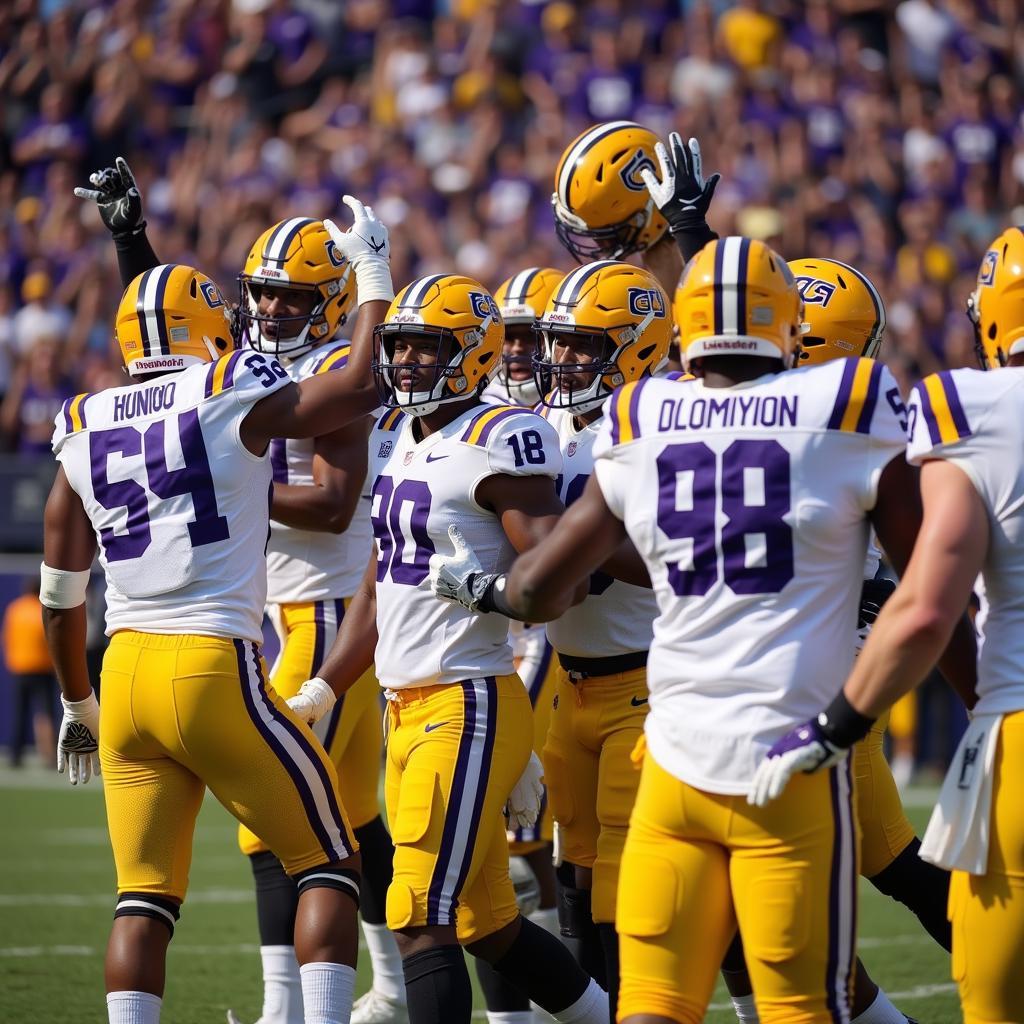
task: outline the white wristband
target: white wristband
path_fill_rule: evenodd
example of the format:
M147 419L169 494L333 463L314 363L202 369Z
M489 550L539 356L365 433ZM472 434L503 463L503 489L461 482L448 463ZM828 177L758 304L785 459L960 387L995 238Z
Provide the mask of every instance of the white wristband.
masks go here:
M40 603L46 607L53 609L65 609L77 607L85 602L87 589L90 577L90 571L68 571L49 567L44 563L40 564Z
M372 301L382 301L391 302L395 295L389 263L381 258L357 258L352 264L356 279L358 305Z

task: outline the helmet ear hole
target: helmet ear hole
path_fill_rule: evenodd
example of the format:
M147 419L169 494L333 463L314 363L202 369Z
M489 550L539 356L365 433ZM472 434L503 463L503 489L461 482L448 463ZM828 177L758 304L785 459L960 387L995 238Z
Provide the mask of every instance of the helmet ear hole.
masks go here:
M197 298L198 290L196 280L194 276L193 276L190 282L190 294L193 299Z
M998 330L997 326L994 322L990 324L988 331L988 337L990 341L994 341L998 334Z

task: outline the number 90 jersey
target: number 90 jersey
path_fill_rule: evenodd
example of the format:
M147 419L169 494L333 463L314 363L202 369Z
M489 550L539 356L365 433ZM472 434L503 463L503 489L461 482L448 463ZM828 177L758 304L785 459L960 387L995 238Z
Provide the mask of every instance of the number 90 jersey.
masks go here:
M378 552L376 592L378 642L375 656L376 674L382 686L392 689L454 683L476 677L510 674L514 671L508 619L498 614L477 614L433 595L429 579L429 558L436 552L451 556L455 552L447 531L450 525L457 524L486 572L507 570L515 554L496 516L476 503L475 490L482 480L494 474L556 477L561 469L558 436L540 416L519 407L476 405L441 429L418 443L412 429L415 421L397 409L389 410L378 422L370 437L371 513Z
M892 374L870 359L848 359L767 376L727 389L707 389L701 381L673 382L654 378L627 385L613 395L595 447L595 471L609 509L621 520L648 565L659 608L648 666L650 709L645 728L653 757L677 778L705 791L726 794L747 793L756 767L774 741L832 701L850 671L869 527L881 470L902 454L906 441L906 413Z
M52 447L97 534L100 560L107 578L107 634L126 628L150 633L213 635L262 642L261 623L266 592L265 548L269 534L270 456L253 456L240 441L239 427L254 403L292 382L278 362L257 352L237 350L214 363L197 365L139 384L69 399L57 416Z

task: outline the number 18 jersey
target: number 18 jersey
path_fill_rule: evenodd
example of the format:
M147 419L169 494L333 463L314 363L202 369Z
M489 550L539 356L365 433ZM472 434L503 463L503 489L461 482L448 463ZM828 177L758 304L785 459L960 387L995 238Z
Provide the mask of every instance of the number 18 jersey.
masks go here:
M378 641L375 657L376 674L382 686L392 689L454 683L477 677L505 675L514 672L508 619L498 614L479 614L434 596L429 582L429 560L432 553L455 554L447 527L457 525L486 572L507 570L515 554L496 515L476 503L475 490L482 480L495 474L556 477L562 468L557 434L542 418L523 408L480 404L421 441L415 439L414 419L393 408L380 419L370 437L370 471L373 476L371 513L378 550L376 593Z
M869 530L867 514L874 507L880 471L905 449L905 411L890 371L870 359L849 359L763 377L726 389L707 389L700 380L677 382L648 379L621 388L611 399L595 448L595 471L609 509L620 519L649 567L659 609L648 666L650 709L645 729L657 763L683 781L712 793L746 793L755 769L772 743L789 729L818 712L840 689L855 657L853 643Z
M107 578L107 634L123 629L162 634L199 634L262 641L261 623L266 592L265 549L269 533L270 457L252 455L240 441L240 424L255 402L291 383L280 363L257 352L236 351L214 363L191 366L177 373L68 400L57 417L52 447L97 534L100 560Z

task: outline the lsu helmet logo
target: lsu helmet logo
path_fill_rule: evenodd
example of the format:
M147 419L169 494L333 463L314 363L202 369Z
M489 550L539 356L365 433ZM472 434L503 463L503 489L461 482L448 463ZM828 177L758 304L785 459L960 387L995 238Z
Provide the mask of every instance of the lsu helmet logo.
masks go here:
M795 278L798 290L805 303L826 307L836 291L836 285L820 279L803 276Z
M629 311L636 316L643 317L651 313L658 318L664 318L666 314L664 296L659 290L630 287L627 292Z
M500 311L496 303L490 294L479 292L471 292L470 298L474 315L478 317L481 321L485 320L489 317L498 322L502 321Z
M655 171L653 160L642 151L638 149L628 163L620 169L619 176L625 187L632 191L642 192L647 188L640 176L640 171L645 168Z
M225 304L218 291L215 285L212 281L200 281L199 288L210 308L214 308L223 307Z
M333 240L328 240L325 245L325 250L329 260L334 267L341 267L344 263L344 257L339 253Z
M986 252L979 270L978 281L979 285L991 286L993 284L998 258L998 250L991 249Z

